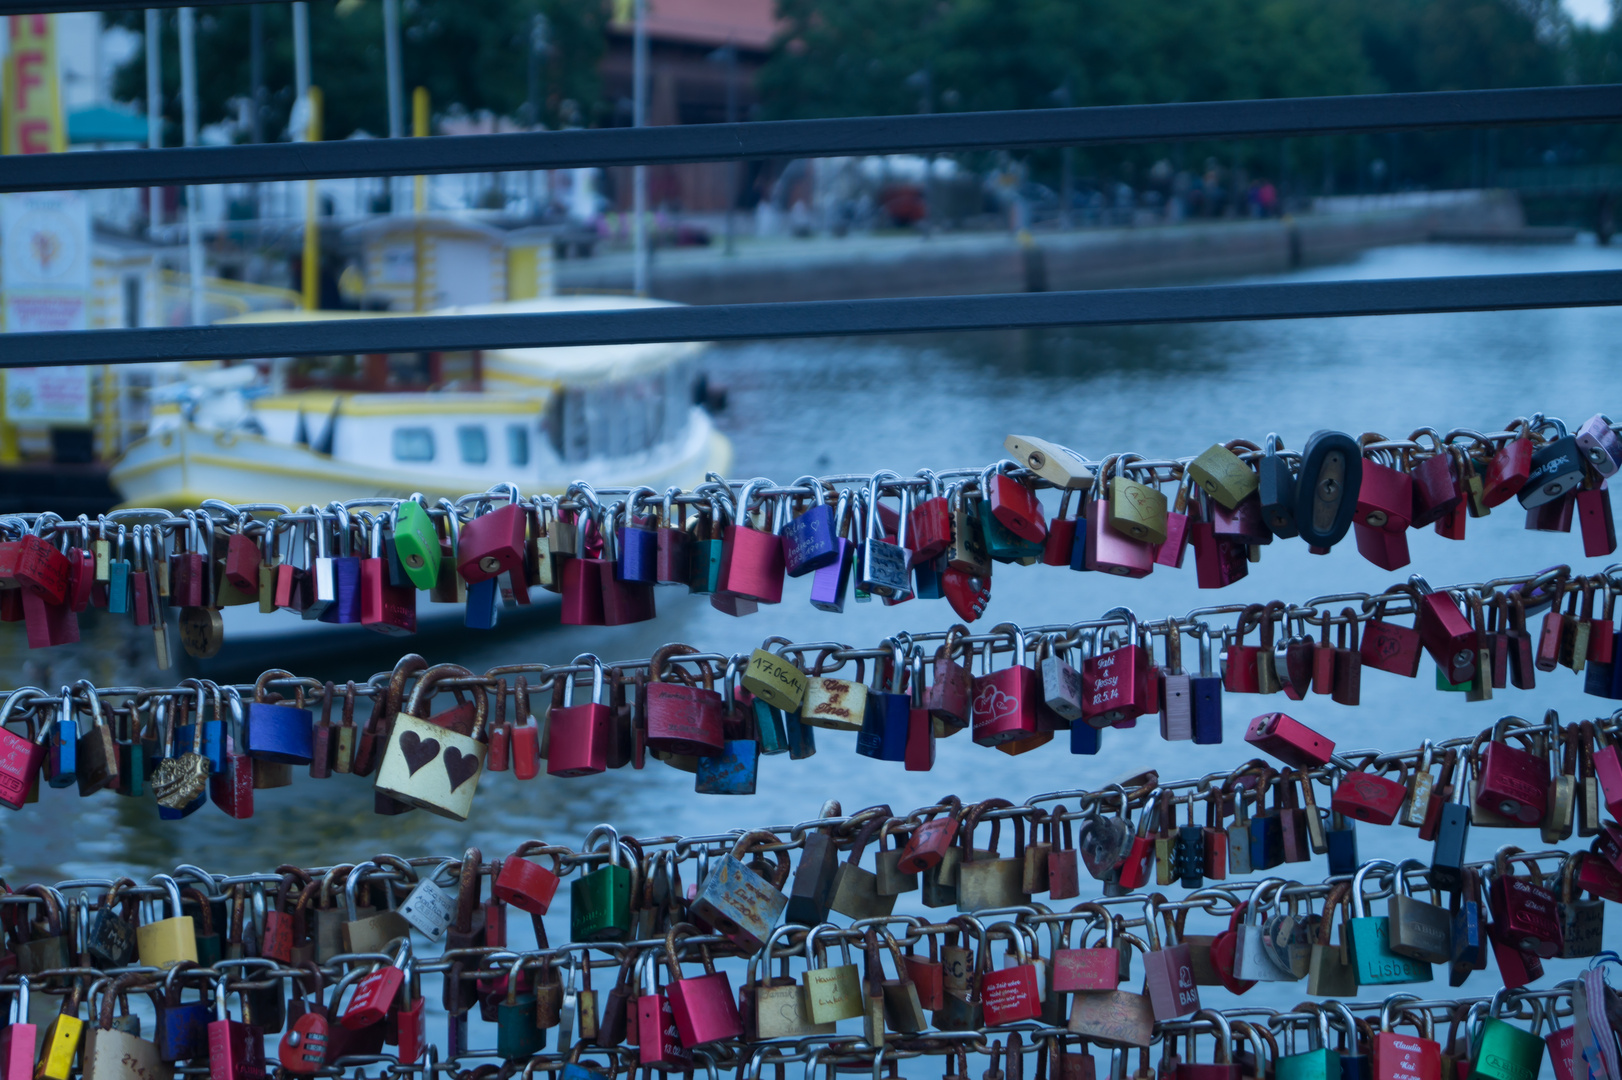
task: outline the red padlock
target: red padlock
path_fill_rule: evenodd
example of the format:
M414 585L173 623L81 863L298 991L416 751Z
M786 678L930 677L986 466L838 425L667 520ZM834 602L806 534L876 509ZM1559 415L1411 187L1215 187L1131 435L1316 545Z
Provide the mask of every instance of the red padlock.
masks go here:
M1188 504L1189 491L1192 484L1192 477L1185 475L1180 481L1172 507L1167 511L1166 526L1167 539L1153 548L1155 564L1181 569L1191 535L1191 519Z
M27 534L18 543L13 574L17 582L51 604L63 604L66 598L70 568L69 560L62 552L38 535Z
M1283 713L1275 712L1255 717L1246 732L1245 740L1263 751L1296 768L1314 768L1327 764L1334 752L1334 742Z
M962 802L955 796L947 796L937 808L931 808L929 817L915 828L904 846L898 859L898 870L904 874L913 874L929 870L940 864L946 852L951 849L958 835Z
M1400 1020L1394 1020L1392 1009L1402 999L1389 1000L1380 1012L1380 1029L1373 1037L1373 1080L1441 1080L1441 1045L1431 1038L1430 1015L1422 1010L1400 1011ZM1413 1023L1417 1034L1409 1035L1392 1030L1395 1022Z
M410 960L410 944L406 942L400 946L392 963L376 967L356 982L352 996L340 1017L340 1022L348 1031L357 1031L381 1023L392 1007L407 977Z
M1507 716L1499 721L1491 730L1491 739L1480 752L1475 804L1483 809L1518 821L1527 826L1539 824L1545 816L1550 777L1548 760L1531 750L1511 745L1506 739L1517 738L1530 747L1536 747L1526 721Z
M1223 690L1230 693L1260 693L1260 646L1245 645L1244 638L1249 630L1259 625L1265 612L1265 605L1251 604L1241 613L1234 629L1234 640L1224 648L1222 670Z
M1068 516L1072 490L1065 488L1056 516L1048 524L1048 530L1045 538L1042 559L1043 565L1069 567L1079 529L1085 527L1085 520Z
M1222 986L1234 995L1243 995L1256 985L1255 981L1241 979L1236 976L1237 944L1237 931L1248 905L1246 901L1237 904L1231 914L1228 928L1215 936L1211 944L1211 960Z
M1391 533L1402 533L1410 526L1414 506L1413 478L1399 468L1374 460L1372 455L1383 452L1376 447L1385 442L1384 437L1370 433L1362 437L1364 458L1361 483L1353 518L1354 523Z
M912 553L911 562L915 565L933 560L945 552L952 540L952 516L949 503L942 493L939 478L926 468L918 473L928 483L927 496L918 502L909 515L909 546Z
M1189 508L1188 536L1194 548L1197 579L1197 587L1203 589L1220 589L1248 576L1248 550L1246 546L1218 538L1210 517L1209 500L1201 493L1198 500L1204 508L1196 517L1194 505Z
M1617 548L1617 539L1612 508L1606 481L1602 480L1596 487L1580 490L1575 496L1575 509L1580 525L1585 557L1604 557L1613 554Z
M1410 575L1409 584L1417 590L1415 628L1425 649L1442 670L1451 684L1463 683L1474 677L1481 645L1479 635L1460 611L1452 596L1447 593L1435 593L1421 575Z
M1385 606L1405 594L1412 600L1416 596L1412 585L1393 586L1372 601L1373 614L1362 630L1359 651L1363 665L1411 678L1416 677L1423 647L1423 641L1418 630L1388 621L1385 617ZM1365 609L1372 602L1365 599Z
M1464 503L1464 492L1457 457L1435 429L1421 429L1410 436L1410 441L1416 441L1422 435L1429 435L1434 443L1432 452L1407 469L1413 485L1409 524L1416 529L1450 518ZM1409 459L1414 455L1410 450Z
M1509 857L1521 853L1519 848L1504 846L1495 853L1495 872L1489 892L1489 906L1493 915L1493 936L1506 945L1544 959L1559 956L1563 943L1563 935L1558 912L1558 900L1554 893L1530 877L1511 875L1509 868Z
M1594 724L1591 729L1594 737L1594 744L1592 752L1593 771L1601 789L1603 801L1606 809L1613 819L1622 821L1622 754L1617 746L1613 745L1600 724Z
M687 672L670 663L672 657L697 654L697 650L685 644L669 644L656 651L650 661L650 680L645 689L644 723L647 748L661 752L692 756L712 756L724 750L724 699L713 688L713 671L707 661L700 663L705 686L699 687Z
M461 525L457 540L456 567L462 578L469 584L476 584L505 573L513 575L514 583L523 580L527 546L527 515L523 506L518 503L514 490L513 499L508 505L492 509Z
M1042 991L1037 967L1030 961L1022 931L1009 921L987 926L988 938L993 930L1005 927L1017 959L1014 965L979 973L979 992L987 1026L994 1026L1040 1019L1042 1010ZM869 963L877 965L877 931L869 929L868 934ZM895 948L892 938L890 947Z
M1117 647L1086 659L1081 670L1082 702L1082 717L1089 725L1098 728L1114 725L1152 711L1158 712L1158 701L1151 702L1149 687L1152 662L1146 650L1140 645L1137 619L1127 608L1114 608L1105 613L1104 620L1123 619L1127 628L1124 642Z
M493 880L491 890L495 898L533 915L546 915L559 885L561 869L560 857L565 849L548 846L539 841L526 841L510 856L502 861L500 870ZM536 854L551 855L554 867L550 870L527 857Z
M1086 913L1089 917L1082 925L1080 940L1076 948L1068 947L1068 932L1065 945L1055 950L1053 956L1053 990L1062 993L1106 991L1116 990L1120 984L1120 962L1115 923L1105 908L1098 903L1085 903L1072 908L1072 913ZM1095 929L1101 930L1102 936L1097 944L1089 946L1088 939Z
M562 690L554 682L554 705L549 716L550 738L547 763L548 774L554 776L577 777L606 771L612 719L610 708L602 702L603 672L601 662L593 654L582 654L571 661L571 667L588 661L593 677L593 691L590 703L578 705L571 704L575 672L557 673L552 678L562 680Z
M1332 793L1332 808L1335 812L1363 821L1384 825L1392 825L1407 795L1407 788L1404 783L1392 780L1384 776L1359 769L1346 774Z
M1001 471L995 471L990 476L986 494L994 517L1018 537L1032 543L1042 543L1047 533L1045 514L1033 488Z
M1384 570L1395 571L1409 564L1411 559L1406 532L1394 532L1354 522L1353 530L1357 548L1360 554L1371 563Z
M244 592L257 593L259 586L258 574L261 564L261 555L259 545L243 532L239 531L229 535L224 568L225 578L236 588Z
M992 634L1006 633L1013 643L1014 663L1008 668L992 671L992 644L987 640L981 653L986 672L975 678L971 715L974 742L981 745L995 746L1001 743L1032 738L1038 734L1038 705L1043 700L1038 672L1025 665L1025 640L1018 627L1004 622L992 628Z
M638 962L642 993L635 1000L634 1023L639 1060L642 1065L684 1068L690 1065L693 1054L681 1043L669 995L658 987L658 963L653 954L647 953Z
M1489 464L1484 480L1483 501L1488 508L1495 507L1518 495L1529 479L1534 448L1525 420L1518 423L1520 434L1508 440L1494 455Z

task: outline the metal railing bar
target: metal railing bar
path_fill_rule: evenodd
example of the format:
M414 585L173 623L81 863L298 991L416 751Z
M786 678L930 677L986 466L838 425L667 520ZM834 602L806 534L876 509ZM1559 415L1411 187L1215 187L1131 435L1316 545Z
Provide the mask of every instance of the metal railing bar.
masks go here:
M434 174L773 158L982 150L1020 147L1300 136L1511 125L1608 123L1622 120L1622 85L1604 85L1145 105L601 129L547 132L26 155L8 158L0 175L0 192L298 180L341 177Z
M0 368L39 366L504 348L849 336L981 330L1394 315L1622 305L1622 271L1581 272L1147 288L1020 294L686 306L584 312L532 313L0 334Z

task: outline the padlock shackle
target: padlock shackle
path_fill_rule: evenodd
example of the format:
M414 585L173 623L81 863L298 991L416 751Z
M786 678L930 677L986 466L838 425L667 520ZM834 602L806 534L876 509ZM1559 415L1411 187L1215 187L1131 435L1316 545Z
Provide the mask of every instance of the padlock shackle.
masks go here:
M357 891L364 875L367 871L381 869L376 862L369 860L356 864L347 872L344 889L346 911L349 922L358 921Z

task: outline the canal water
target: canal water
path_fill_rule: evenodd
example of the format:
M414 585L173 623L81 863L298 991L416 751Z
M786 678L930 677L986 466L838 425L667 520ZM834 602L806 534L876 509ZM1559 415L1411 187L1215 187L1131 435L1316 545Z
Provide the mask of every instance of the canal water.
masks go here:
M791 480L800 474L976 465L998 458L1010 431L1045 435L1093 457L1126 449L1154 457L1196 454L1214 441L1278 433L1290 448L1321 427L1402 437L1418 427L1493 429L1538 409L1578 423L1595 412L1622 410L1614 395L1622 309L1569 310L782 342L715 347L707 355L712 381L729 389L730 405L718 422L736 445L736 475ZM407 856L458 853L471 842L496 857L529 837L578 846L593 824L607 820L633 834L705 833L812 818L823 800L837 797L848 811L884 801L899 811L955 794L967 800L1099 785L1152 764L1166 779L1231 768L1250 756L1241 732L1253 713L1288 703L1228 697L1226 742L1208 747L1160 741L1153 722L1107 734L1099 757L1071 757L1062 740L1020 758L989 752L962 735L940 743L936 770L919 774L854 755L854 736L819 731L815 758L765 758L754 797L695 797L691 776L658 763L581 780L515 782L510 773L485 776L471 822L459 825L424 813L374 817L369 782L341 777L256 793L257 817L237 823L210 806L180 822L158 822L150 802L48 790L42 803L8 819L0 843L4 877L13 882L164 869L188 861L221 873L262 870L288 859L316 865L387 851ZM903 629L940 629L954 620L945 602L849 604L841 617L812 609L805 580L788 583L784 604L735 620L676 590L660 590L657 622L608 630L531 625L519 633L467 633L414 644L431 661L456 661L477 670L496 664L565 660L585 650L609 659L644 657L665 640L745 652L769 635L870 644ZM1385 588L1395 577L1362 560L1349 540L1321 559L1293 540L1272 544L1245 580L1222 592L1196 591L1192 566L1134 581L1049 567L997 566L989 611L979 624L1074 622L1123 603L1148 619L1206 606ZM1541 676L1536 691L1505 690L1483 705L1432 690L1429 663L1417 682L1367 670L1357 710L1315 695L1288 710L1348 748L1406 746L1476 730L1507 714L1589 719L1604 711L1569 672ZM1453 544L1427 530L1410 533L1413 567L1436 585L1524 573L1564 561L1585 572L1604 564L1583 559L1578 534L1528 532L1513 504L1469 525L1470 540ZM1270 280L1416 277L1619 268L1622 250L1585 244L1543 247L1418 245L1370 251L1357 260ZM29 655L16 631L4 635L4 678L53 687L83 676L102 684L159 683L146 634L102 619L78 648ZM386 641L356 627L352 645L294 665L301 674L354 679L386 666ZM1429 857L1411 830L1362 826L1363 857ZM1472 857L1485 857L1504 834L1477 829ZM270 644L251 659L254 671L280 660ZM1284 868L1313 880L1326 872L1321 862ZM215 678L252 678L241 669L212 672ZM1555 979L1571 965L1550 962Z

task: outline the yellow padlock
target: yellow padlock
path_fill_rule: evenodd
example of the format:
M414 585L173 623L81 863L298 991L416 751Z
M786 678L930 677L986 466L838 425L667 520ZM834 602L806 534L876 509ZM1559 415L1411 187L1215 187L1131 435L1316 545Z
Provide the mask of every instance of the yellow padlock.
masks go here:
M792 644L787 638L771 637L753 652L741 680L743 687L775 708L788 712L796 712L800 710L806 694L806 674L785 656L770 651L771 646Z
M1138 459L1138 455L1124 455L1117 463L1117 473L1109 481L1107 508L1107 524L1115 531L1132 539L1151 544L1162 544L1167 538L1167 500L1164 494L1155 488L1135 481L1125 474L1124 467L1130 460Z
M174 916L138 925L137 931L137 950L140 966L168 969L183 961L197 961L196 941L193 917L182 915L180 890L174 878L168 875L159 874L152 877L149 881L164 886Z
M1257 474L1227 446L1215 444L1189 464L1188 472L1208 495L1227 509L1233 509L1246 497L1258 489Z
M60 1013L51 1022L42 1038L40 1054L34 1070L34 1080L69 1080L85 1025L78 1015L82 987L76 982L62 1004Z

